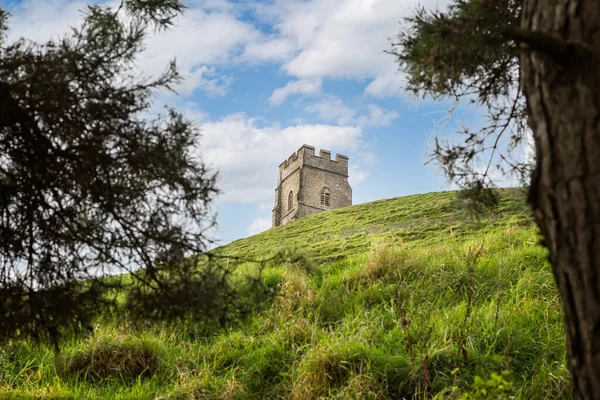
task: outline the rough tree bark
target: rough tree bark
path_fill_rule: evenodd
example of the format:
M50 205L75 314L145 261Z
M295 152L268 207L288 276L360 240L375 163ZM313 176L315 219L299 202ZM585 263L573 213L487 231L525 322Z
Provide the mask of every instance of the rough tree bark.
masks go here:
M568 354L568 366L572 376L574 395L576 399L600 399L600 0L523 0L522 28L527 31L545 33L556 40L556 48L562 47L562 60L550 49L537 48L524 52L521 61L522 83L527 100L528 112L538 157L537 169L531 186L530 201L550 255L550 259L563 304Z

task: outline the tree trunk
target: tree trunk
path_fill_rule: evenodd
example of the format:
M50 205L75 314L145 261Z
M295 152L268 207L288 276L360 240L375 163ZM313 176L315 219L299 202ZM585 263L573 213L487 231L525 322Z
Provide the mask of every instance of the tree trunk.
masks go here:
M545 33L558 40L557 45L561 44L571 48L585 49L588 56L584 58L579 52L571 52L572 58L561 61L542 48L531 48L522 54L521 65L522 84L527 100L528 113L537 152L537 169L531 186L530 201L550 255L550 260L563 304L568 354L568 367L571 372L575 399L600 399L600 61L600 0L523 0L522 29Z

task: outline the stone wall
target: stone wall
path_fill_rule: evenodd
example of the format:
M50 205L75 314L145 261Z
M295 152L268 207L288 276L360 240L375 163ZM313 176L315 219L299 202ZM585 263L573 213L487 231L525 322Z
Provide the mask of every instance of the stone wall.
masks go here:
M304 204L323 210L333 209L348 206L352 204L352 192L346 176L341 175L317 168L306 166L302 169L303 179L302 197L301 200ZM328 187L330 194L330 206L321 205L321 191L324 187Z
M331 159L331 153L326 150L320 150L319 156L316 156L314 152L314 148L311 147L303 152L303 165L311 166L317 168L339 174L348 177L348 157L338 154L334 160Z
M288 175L280 185L281 190L280 201L280 220L282 225L295 219L298 208L298 199L300 188L300 168L297 168L293 173ZM288 209L288 197L291 190L293 193L293 205L292 210Z
M279 166L278 186L275 191L275 206L273 210L273 226L283 225L293 220L318 213L326 210L352 205L352 191L348 183L348 157L338 154L333 161L329 151L321 150L317 156L313 146L304 145ZM328 187L330 195L330 206L321 205L321 191L324 187ZM293 190L293 206L291 210L288 209L288 193Z

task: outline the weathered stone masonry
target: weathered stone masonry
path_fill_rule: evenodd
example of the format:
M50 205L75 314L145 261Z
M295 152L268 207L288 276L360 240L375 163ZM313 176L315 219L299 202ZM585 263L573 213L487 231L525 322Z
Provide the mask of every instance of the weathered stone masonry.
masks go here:
M291 221L327 210L352 205L352 191L348 181L348 157L336 153L335 160L331 160L331 153L326 150L320 150L319 155L315 155L315 148L304 144L298 151L294 153L279 166L278 186L275 190L275 206L273 210L272 226L283 225Z

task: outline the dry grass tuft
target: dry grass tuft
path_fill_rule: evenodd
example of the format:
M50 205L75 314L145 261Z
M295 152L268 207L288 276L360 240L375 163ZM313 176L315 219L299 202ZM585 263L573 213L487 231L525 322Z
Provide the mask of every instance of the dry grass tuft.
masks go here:
M233 400L242 398L246 398L244 389L242 385L236 378L234 373L227 381L221 393L218 398L220 400Z
M388 395L383 384L370 374L358 374L349 378L347 383L337 394L337 398L350 399L365 399L374 400L387 399Z
M319 330L315 325L305 318L301 316L289 316L288 320L284 322L282 321L280 325L279 336L282 340L293 345L298 346L310 343L314 339L316 340L319 336Z
M96 382L112 378L127 381L133 381L141 377L152 377L158 370L158 359L153 348L148 343L140 342L108 342L96 343L91 347L82 349L68 355L64 361L64 375L85 381Z
M371 245L371 251L367 262L361 272L361 276L370 280L377 280L386 276L401 266L405 259L405 253L401 244L385 243L372 242Z
M296 272L286 271L281 282L279 291L280 295L279 301L283 310L288 311L293 311L298 309L305 305L312 305L315 301L317 293L314 289L310 288L306 276Z
M358 357L348 357L334 350L318 347L305 355L298 366L297 374L290 392L290 398L300 400L322 398L329 398L337 393L337 398L376 399L385 398L384 386L373 377L368 361Z

